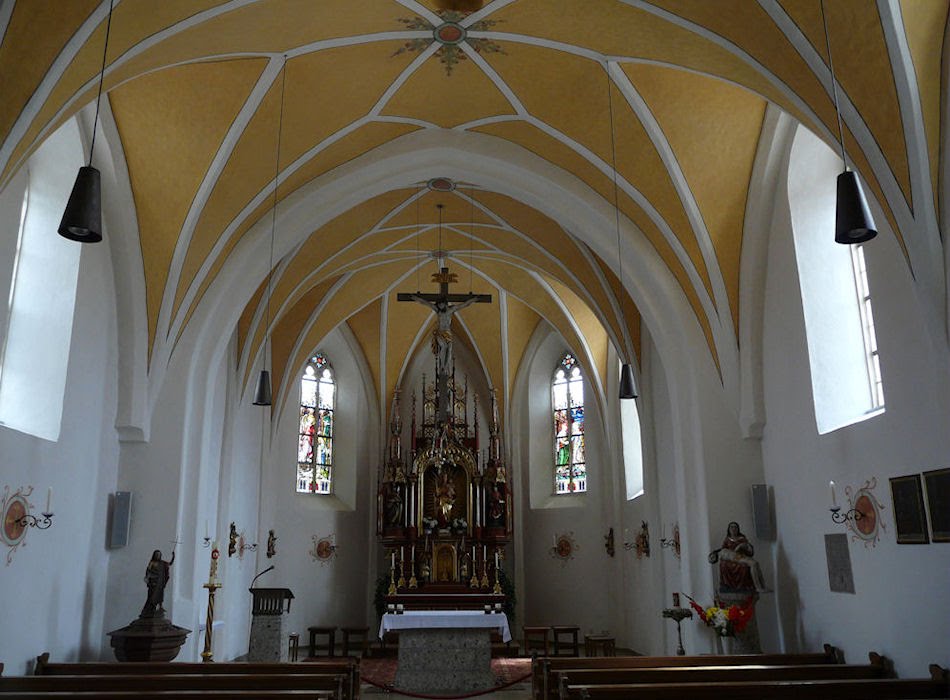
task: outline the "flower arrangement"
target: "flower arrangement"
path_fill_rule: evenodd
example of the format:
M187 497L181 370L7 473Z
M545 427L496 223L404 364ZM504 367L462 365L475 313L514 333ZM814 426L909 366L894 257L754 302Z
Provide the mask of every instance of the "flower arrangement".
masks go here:
M451 529L456 532L463 532L467 530L467 521L463 518L456 518L451 521Z
M423 530L428 533L434 531L438 525L438 522L436 518L430 517L423 517L422 522Z
M713 628L720 637L731 637L744 631L746 627L753 617L754 611L753 599L751 597L740 605L733 604L727 608L719 605L715 605L704 608L691 597L685 594L690 602L690 606L696 611L700 620L709 627Z

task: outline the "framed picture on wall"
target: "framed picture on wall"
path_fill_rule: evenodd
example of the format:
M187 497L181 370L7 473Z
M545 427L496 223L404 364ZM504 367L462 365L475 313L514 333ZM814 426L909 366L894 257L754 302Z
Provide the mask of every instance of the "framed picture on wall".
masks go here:
M896 528L897 544L925 544L929 542L927 523L920 474L890 478Z
M923 476L926 484L928 506L929 510L931 531L934 542L950 542L950 467L937 470L924 472Z

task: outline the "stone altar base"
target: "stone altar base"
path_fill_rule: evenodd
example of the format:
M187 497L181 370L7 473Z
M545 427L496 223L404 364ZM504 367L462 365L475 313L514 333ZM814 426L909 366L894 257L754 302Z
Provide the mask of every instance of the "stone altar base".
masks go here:
M109 632L114 653L119 662L157 661L162 662L172 661L178 654L191 630L174 625L162 615L149 618L139 618L125 627Z
M748 623L743 632L723 639L723 644L726 654L736 655L743 654L761 654L762 652L757 624L757 614L753 614L752 618ZM732 594L720 593L719 597L722 604L728 607L734 604L741 605L748 599L748 594L742 593Z
M491 669L491 658L490 629L464 629L415 629L399 630L398 664L394 685L399 690L436 695L458 694L492 688L495 682Z
M249 650L246 658L248 662L288 662L287 636L284 632L284 615L253 615L250 633Z

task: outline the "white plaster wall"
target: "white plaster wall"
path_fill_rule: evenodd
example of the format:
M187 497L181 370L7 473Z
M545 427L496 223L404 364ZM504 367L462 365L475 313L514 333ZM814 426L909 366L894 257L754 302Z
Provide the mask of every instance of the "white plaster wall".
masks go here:
M44 510L48 486L54 487L52 509L55 514L52 527L44 531L31 529L9 563L0 562L0 597L4 602L0 616L5 627L16 632L0 636L0 657L8 675L26 674L29 662L45 650L57 661L98 659L104 638L103 616L110 604L106 583L110 557L106 529L108 494L116 489L118 446L114 428L116 395L116 324L108 239L97 246L83 246L60 435L57 442L41 440L7 428L0 428L0 485L34 486L34 512ZM9 551L5 546L0 551L4 558Z
M607 632L620 635L622 624L611 612L617 594L611 595L611 581L621 575L620 560L607 556L604 537L610 527L617 524L612 507L615 487L614 470L619 461L612 459L610 449L603 443L603 420L594 401L586 401L585 429L588 472L588 491L584 494L553 497L554 484L551 465L553 460L553 430L551 408L550 383L554 368L569 348L551 328L542 323L540 341L531 343L537 349L526 357L527 366L520 368L513 405L512 430L521 436L514 457L521 492L517 494L524 545L524 586L517 593L523 614L517 625L579 625L583 634ZM578 547L572 559L562 561L551 556L555 535L571 532ZM546 479L546 493L532 496L533 483ZM587 380L589 373L584 367L585 396L594 397Z
M768 420L761 440L766 481L774 488L778 534L776 557L782 643L788 651L819 649L822 642L841 646L850 662L862 662L870 649L892 658L899 676L925 676L929 663L950 664L950 641L945 622L950 616L950 544L897 545L888 478L946 466L950 445L947 429L950 357L945 346L933 347L902 250L879 216L880 235L865 246L884 383L886 413L821 436L816 432L804 321L786 200L776 204L769 250L764 340L764 391ZM870 478L877 478L875 493L884 507L881 517L885 529L874 548L852 540L850 548L856 593L833 593L829 590L823 534L848 532L830 520L828 481L833 478L839 486L839 503L844 485L860 487Z
M291 588L295 596L287 622L289 631L301 633L301 644L307 644L307 626L371 626L375 623L368 615L373 602L367 599L367 578L374 578L368 554L375 548L375 498L374 475L379 461L377 412L369 405L374 392L372 381L360 360L360 347L344 327L332 332L314 349L325 353L334 369L337 383L334 435L334 487L352 495L340 499L334 496L299 494L295 492L299 389L295 386L286 399L262 480L262 514L258 535L257 570L274 564L275 570L262 576L258 586ZM324 537L333 534L338 547L336 557L323 564L309 553L314 547L313 536ZM267 559L264 552L268 529L274 529L277 538L275 558Z

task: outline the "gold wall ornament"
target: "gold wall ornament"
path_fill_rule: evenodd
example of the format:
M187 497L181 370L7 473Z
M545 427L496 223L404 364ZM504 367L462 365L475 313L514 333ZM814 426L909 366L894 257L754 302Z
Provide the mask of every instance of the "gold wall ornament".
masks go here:
M332 533L324 537L316 535L312 535L312 546L309 553L313 560L320 563L322 565L327 564L336 556L337 550L337 546L335 543L335 534Z
M553 558L557 559L564 563L569 560L574 558L574 554L579 548L572 531L554 535L554 543L549 552Z
M880 513L884 507L872 493L878 484L875 476L865 482L861 488L853 490L850 485L845 487L845 493L852 510L861 516L846 520L846 525L852 534L852 541L861 541L867 547L875 547L880 538L880 530L887 530Z

